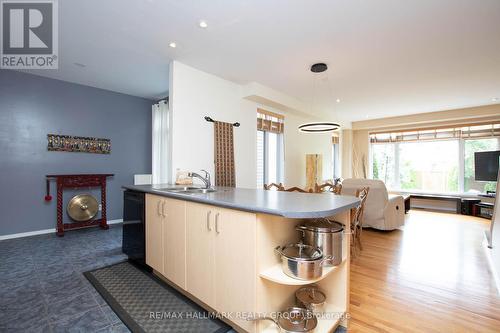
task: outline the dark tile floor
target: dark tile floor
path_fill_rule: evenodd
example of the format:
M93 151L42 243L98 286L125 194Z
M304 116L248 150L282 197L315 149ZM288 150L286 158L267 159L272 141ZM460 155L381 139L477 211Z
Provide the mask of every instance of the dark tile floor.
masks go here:
M121 251L122 226L117 224L106 231L95 228L67 232L64 237L58 237L52 234L0 241L0 332L55 332L76 332L80 333L93 332L130 332L127 328L83 275L83 272L122 261L127 258Z
M121 252L121 226L113 226L107 231L96 229L90 229L68 232L62 239L52 234L2 241L0 243L0 332L130 332L81 273L86 271L121 261L127 257Z

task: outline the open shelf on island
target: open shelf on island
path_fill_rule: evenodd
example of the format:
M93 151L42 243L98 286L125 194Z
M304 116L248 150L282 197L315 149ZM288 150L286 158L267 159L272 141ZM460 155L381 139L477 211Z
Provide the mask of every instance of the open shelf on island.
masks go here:
M279 263L260 273L260 277L273 282L286 285L306 285L320 281L337 269L342 263L338 266L330 267L323 267L323 272L321 277L315 279L305 280L301 280L290 277L283 272L282 268L281 263Z
M344 316L345 312L336 308L332 304L327 304L324 312L326 313L325 317L318 318L318 323L316 327L313 332L318 333L333 332L340 325L342 317ZM264 333L279 333L279 329L276 325L269 321L264 322L260 325L266 325L261 332Z

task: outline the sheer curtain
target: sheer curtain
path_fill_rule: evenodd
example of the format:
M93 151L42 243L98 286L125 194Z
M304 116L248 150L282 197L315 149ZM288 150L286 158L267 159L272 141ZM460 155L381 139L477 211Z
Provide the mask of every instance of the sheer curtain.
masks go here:
M169 162L169 146L170 128L169 109L168 100L162 100L152 106L152 184L161 184L169 182L170 169Z

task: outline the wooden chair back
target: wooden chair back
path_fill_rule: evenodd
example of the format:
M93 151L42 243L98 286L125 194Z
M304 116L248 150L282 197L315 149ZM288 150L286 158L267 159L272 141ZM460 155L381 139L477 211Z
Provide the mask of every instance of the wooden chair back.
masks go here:
M365 204L369 191L369 187L365 187L358 189L356 192L356 197L358 197L361 201L361 202L358 207L354 209L353 214L351 214L351 224L354 226L358 226L362 228Z
M284 189L284 191L288 192L292 192L309 193L313 193L313 191L312 189L306 190L303 189L298 187L290 187L292 188Z
M284 191L284 188L282 183L277 184L275 183L272 183L268 184L264 184L264 189L267 190L271 190L276 189L278 191Z
M328 182L320 185L319 184L315 184L315 193L327 192L331 192L340 196L342 188L342 184L339 183L336 185Z

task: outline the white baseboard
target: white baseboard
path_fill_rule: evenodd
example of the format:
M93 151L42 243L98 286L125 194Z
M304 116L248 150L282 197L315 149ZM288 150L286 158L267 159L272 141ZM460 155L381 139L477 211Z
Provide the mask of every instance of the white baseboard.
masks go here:
M0 241L10 239L26 237L38 235L51 233L55 233L56 232L56 228L52 228L50 229L46 229L28 232L11 234L5 235L0 235ZM124 219L113 219L115 220L111 220L107 221L108 226L109 225L122 223Z
M485 235L485 238L482 245L485 251L485 253L489 267L492 273L496 286L498 294L500 295L500 272L497 271L495 265L493 264L493 260L491 252L492 252L492 249L488 247L488 242L487 235Z

